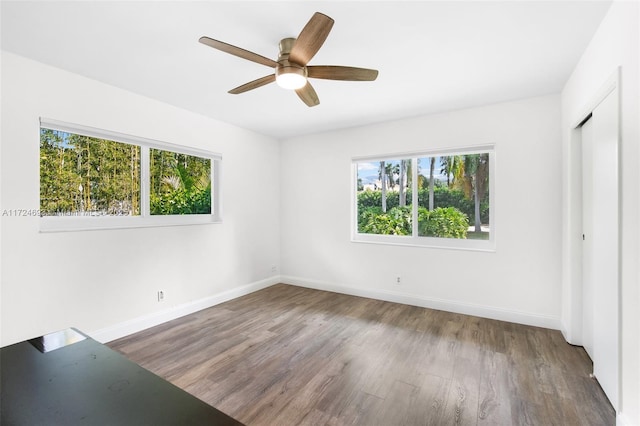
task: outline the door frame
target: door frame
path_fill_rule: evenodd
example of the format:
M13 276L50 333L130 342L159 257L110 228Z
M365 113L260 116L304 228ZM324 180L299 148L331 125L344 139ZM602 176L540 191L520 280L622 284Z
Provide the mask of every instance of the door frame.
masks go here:
M618 222L617 227L618 239L617 273L618 297L618 324L620 324L620 308L621 246L621 183L620 164L622 164L620 144L621 126L620 114L621 110L620 101L621 97L620 82L621 68L617 67L615 71L592 97L576 118L570 124L567 157L562 166L567 167L568 180L563 192L564 201L563 218L563 286L562 290L563 304L563 314L561 330L568 343L575 345L583 345L582 250L582 234L583 230L582 217L582 145L581 126L589 117L594 109L611 93L617 89L618 114L618 167L617 171L618 195ZM621 343L621 327L618 326L618 365L620 365ZM620 396L620 368L618 368L618 393Z

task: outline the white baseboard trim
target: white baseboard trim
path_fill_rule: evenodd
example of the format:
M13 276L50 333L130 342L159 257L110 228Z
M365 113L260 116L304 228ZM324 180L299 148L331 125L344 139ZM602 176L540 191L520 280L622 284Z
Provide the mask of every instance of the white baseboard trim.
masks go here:
M481 317L540 327L558 330L560 329L560 318L517 311L494 307L466 303L442 299L430 298L401 292L375 289L365 289L297 277L284 275L280 277L282 283L320 290L328 291L410 305Z
M560 331L564 338L566 342L572 345L579 346L581 346L580 342L575 339L574 340L574 335L568 330L570 330L565 323L561 320L560 321Z
M189 314L205 309L230 300L271 286L280 282L280 276L275 276L226 291L200 299L174 306L164 310L156 312L129 320L87 333L90 336L98 342L105 343L140 331Z
M394 291L375 289L365 289L297 277L291 276L274 276L269 278L225 291L208 297L174 306L167 309L132 319L87 333L98 342L105 343L129 335L166 322L210 307L271 286L278 283L283 283L303 287L399 303L505 321L553 329L561 329L560 319L555 317L539 315L493 307L471 304L449 300L430 298Z

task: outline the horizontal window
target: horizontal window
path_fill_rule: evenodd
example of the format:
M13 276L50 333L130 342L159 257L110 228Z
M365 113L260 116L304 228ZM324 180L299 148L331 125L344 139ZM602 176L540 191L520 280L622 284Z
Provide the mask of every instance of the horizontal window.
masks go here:
M388 157L353 159L355 181L354 186L355 199L353 225L353 240L363 242L491 250L495 248L495 224L493 218L492 200L494 196L493 185L494 155L492 146L442 152L420 153Z
M42 231L72 230L198 224L220 221L219 196L219 180L215 178L221 158L216 154L123 134L49 120L41 120L40 139L40 210Z

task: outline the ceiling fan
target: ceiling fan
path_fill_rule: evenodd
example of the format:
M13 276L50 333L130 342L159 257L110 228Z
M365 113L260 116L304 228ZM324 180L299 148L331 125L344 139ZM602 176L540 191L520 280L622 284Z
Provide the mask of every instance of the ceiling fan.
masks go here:
M294 90L301 100L309 107L319 105L319 99L314 89L307 79L312 78L335 80L358 81L372 81L376 79L378 74L378 70L343 66L307 65L323 44L334 24L334 19L316 11L297 38L286 38L280 41L279 46L280 53L277 62L265 57L241 48L204 36L199 39L201 43L222 51L275 69L275 73L252 81L232 89L227 93L238 94L246 92L276 81L281 87Z

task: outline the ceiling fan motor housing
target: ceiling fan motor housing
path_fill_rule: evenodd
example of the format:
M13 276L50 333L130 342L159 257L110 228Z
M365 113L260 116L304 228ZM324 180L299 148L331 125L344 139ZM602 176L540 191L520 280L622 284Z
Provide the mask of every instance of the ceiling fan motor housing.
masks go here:
M283 74L297 74L307 78L307 72L306 67L303 67L294 63L289 62L286 58L285 60L279 60L276 69L276 76L279 76Z
M277 77L283 74L295 74L303 76L306 80L307 76L307 72L306 67L289 61L289 54L296 40L295 38L286 38L281 40L279 44L279 48L280 52L278 60L278 65L275 71Z

